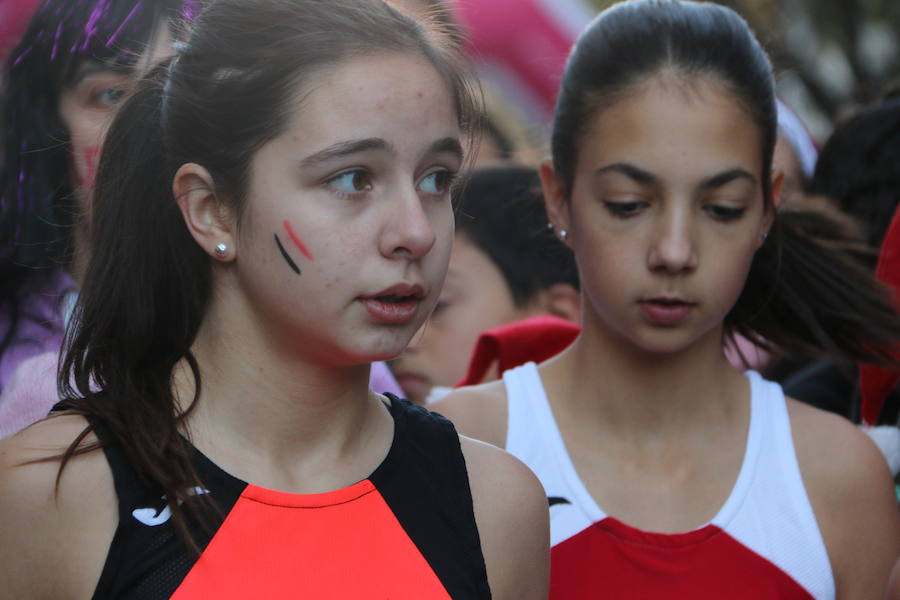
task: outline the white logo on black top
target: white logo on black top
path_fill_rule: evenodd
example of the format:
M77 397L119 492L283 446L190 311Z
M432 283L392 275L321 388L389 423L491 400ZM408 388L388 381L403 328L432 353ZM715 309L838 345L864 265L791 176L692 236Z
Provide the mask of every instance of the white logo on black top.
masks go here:
M163 509L158 511L153 508L139 508L132 511L133 517L141 523L148 526L157 526L167 522L171 517L171 510L167 503ZM198 486L188 490L188 495L198 495L211 493L209 491ZM165 502L167 498L164 494L161 498ZM183 501L179 500L179 506Z

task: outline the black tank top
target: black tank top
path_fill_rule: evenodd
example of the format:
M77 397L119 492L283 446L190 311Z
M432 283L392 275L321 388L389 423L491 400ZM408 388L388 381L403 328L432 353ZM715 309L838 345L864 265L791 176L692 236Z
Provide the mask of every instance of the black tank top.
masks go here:
M176 534L161 492L140 482L120 447L112 441L102 423L92 421L112 470L119 507L119 522L93 599L121 598L139 600L214 598L308 598L317 600L374 598L395 600L490 599L490 595L465 464L455 429L447 419L389 395L395 427L392 445L385 460L367 479L345 488L321 494L289 494L251 485L226 473L194 448L194 465L202 484L191 493L208 495L221 514L204 528L188 516L189 527L201 553L191 552Z

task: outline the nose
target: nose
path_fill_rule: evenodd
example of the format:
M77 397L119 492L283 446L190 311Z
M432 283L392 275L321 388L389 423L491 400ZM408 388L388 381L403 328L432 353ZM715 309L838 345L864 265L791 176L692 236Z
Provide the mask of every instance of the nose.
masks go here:
M436 241L436 234L434 226L425 207L422 200L416 192L414 187L409 185L409 189L404 189L398 192L391 203L393 210L385 211L385 223L380 242L380 250L384 256L391 258L403 257L415 260L420 259L429 253Z
M676 210L672 209L661 214L654 230L648 258L648 266L652 271L676 274L680 274L693 271L697 265L697 252L695 234L689 210Z

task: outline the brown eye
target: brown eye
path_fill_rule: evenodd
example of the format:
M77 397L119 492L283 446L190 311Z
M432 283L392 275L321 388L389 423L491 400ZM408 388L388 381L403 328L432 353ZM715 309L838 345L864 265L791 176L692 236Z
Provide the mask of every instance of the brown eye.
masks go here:
M334 176L325 183L339 193L354 195L364 193L372 189L372 182L369 173L361 169L349 170Z
M419 187L423 192L434 195L443 195L448 192L454 180L454 174L447 170L441 169L430 173L424 176L420 182Z

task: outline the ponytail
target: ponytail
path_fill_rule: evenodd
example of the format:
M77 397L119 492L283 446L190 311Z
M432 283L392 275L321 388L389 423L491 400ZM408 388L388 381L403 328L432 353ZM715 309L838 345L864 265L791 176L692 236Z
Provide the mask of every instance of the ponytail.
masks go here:
M96 449L101 444L80 444L97 419L102 422L109 438L120 446L140 479L156 484L164 491L179 535L191 544L180 504L198 483L191 461L192 448L179 433L179 423L195 404L200 392L199 370L189 351L201 322L210 291L210 260L190 236L171 190L174 170L167 160L161 118L167 65L161 65L147 78L118 114L106 138L97 178L92 225L93 254L69 330L59 380L63 406L91 418L91 424L63 454L60 474L70 457ZM185 413L180 412L173 390L173 370L185 356L197 382L193 400Z
M768 349L778 348L798 355L827 357L849 366L858 361L887 366L896 366L890 354L900 339L900 320L888 289L877 281L868 266L874 251L865 246L858 234L846 228L846 218L821 210L806 208L780 210L768 239L755 256L744 290L725 321L729 333L737 333Z
M336 0L218 0L209 4L191 26L188 40L179 47L177 57L153 69L119 111L108 132L95 182L90 259L59 374L63 406L87 417L90 425L61 456L60 474L70 458L111 443L120 447L141 481L165 494L178 534L196 551L187 523L205 525L216 508L209 494L190 494L199 483L191 461L194 453L183 421L200 399L200 372L190 350L204 318L212 291L213 261L191 236L171 190L176 170L187 162L204 166L214 182L216 197L240 222L255 152L284 132L299 97L340 62L361 55L401 52L424 58L433 65L455 97L460 127L471 137L480 110L458 42L432 25L415 21L380 1ZM186 363L196 382L188 405L175 396L173 376ZM100 443L83 444L86 434L98 430Z

